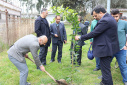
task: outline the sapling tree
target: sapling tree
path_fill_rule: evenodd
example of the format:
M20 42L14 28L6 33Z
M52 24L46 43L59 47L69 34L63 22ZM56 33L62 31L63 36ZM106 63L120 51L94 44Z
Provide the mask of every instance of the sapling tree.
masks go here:
M80 49L78 49L79 46L77 44L78 41L75 41L75 36L78 34L76 33L80 31L79 29L80 27L79 26L78 15L77 17L78 14L75 10L71 9L68 8L70 7L64 8L63 7L63 6L56 7L54 6L52 7L51 8L54 14L55 13L57 15L62 15L63 16L63 20L66 19L72 26L72 28L70 28L74 31L73 32L70 36L72 37L71 42L73 44L71 48L68 50L70 50L71 58L72 67L71 78L71 83L73 83L73 73L75 72L73 64L77 62L75 61L74 61L77 57L78 54L75 52ZM55 21L54 19L53 22L50 23L56 22Z

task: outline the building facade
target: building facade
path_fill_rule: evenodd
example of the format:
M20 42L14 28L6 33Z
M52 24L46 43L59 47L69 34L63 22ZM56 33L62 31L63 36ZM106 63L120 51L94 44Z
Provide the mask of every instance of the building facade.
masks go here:
M6 16L5 9L8 13L8 17L12 17L10 16L15 17L20 17L21 15L21 8L18 7L13 5L12 4L7 2L3 0L0 0L0 20L5 20L6 18Z

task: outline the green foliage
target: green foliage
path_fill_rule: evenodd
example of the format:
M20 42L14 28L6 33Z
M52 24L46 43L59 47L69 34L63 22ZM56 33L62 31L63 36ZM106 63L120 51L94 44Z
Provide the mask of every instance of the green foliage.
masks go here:
M41 10L41 6L45 4L44 3L42 0L38 0L38 2L36 6L38 12L39 14Z
M6 49L10 47L8 45L4 43L0 40L0 52L4 51Z
M85 7L86 9L86 7L90 1L91 0L52 0L52 5L57 7L63 5L63 8L67 9L65 8L70 7L68 8L72 9L79 13L82 12L85 14L86 12ZM87 3L87 4L86 5L86 3ZM80 10L80 11L79 12L79 10Z
M51 20L50 22L53 23L55 22L55 17L52 22Z
M26 11L28 12L30 9L32 12L35 5L35 3L33 3L33 0L19 0L25 2L26 4L26 8L27 6Z
M59 15L63 13L64 14L63 11L64 13L64 9L63 6L59 6L59 7L54 6L50 8L51 11L57 15Z
M36 9L38 12L39 14L40 12L42 7L45 8L46 8L51 1L52 0L36 0L38 1L37 4L32 2L34 1L32 0L19 0L25 2L27 7L27 13L29 9L30 10L32 11L36 4Z

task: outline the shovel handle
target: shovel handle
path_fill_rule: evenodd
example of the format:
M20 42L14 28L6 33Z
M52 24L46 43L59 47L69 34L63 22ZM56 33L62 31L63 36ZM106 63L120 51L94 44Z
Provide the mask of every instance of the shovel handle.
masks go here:
M56 82L55 78L52 76L46 71L45 72L46 74Z
M35 63L31 58L30 59L28 55L26 58L33 62L35 65Z

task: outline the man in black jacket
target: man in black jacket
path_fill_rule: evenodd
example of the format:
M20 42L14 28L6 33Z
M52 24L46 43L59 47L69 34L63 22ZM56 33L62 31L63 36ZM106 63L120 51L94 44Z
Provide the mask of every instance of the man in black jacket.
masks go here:
M50 46L51 40L50 31L48 21L47 22L46 17L48 14L48 10L44 8L41 10L41 14L35 21L35 33L37 34L37 38L38 37L42 35L46 35L48 39L48 41L46 45L45 46L41 46L40 49L39 57L42 64L45 65L46 65L46 57L48 50L48 46Z
M87 40L91 38L93 38L93 55L99 57L100 57L100 63L102 75L102 82L99 84L104 85L113 85L112 76L111 77L111 72L110 68L111 69L110 65L112 58L113 54L117 53L119 50L119 46L117 30L117 23L116 21L110 14L106 13L106 11L104 7L100 6L96 6L93 10L92 12L94 17L95 17L96 20L99 20L93 31L85 35L79 36L75 36L75 40Z

